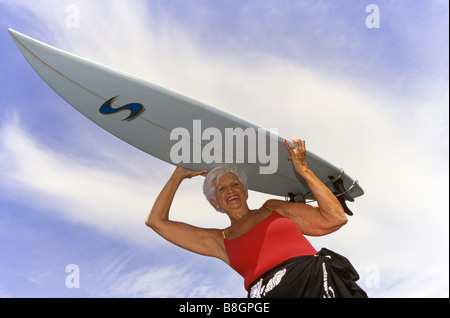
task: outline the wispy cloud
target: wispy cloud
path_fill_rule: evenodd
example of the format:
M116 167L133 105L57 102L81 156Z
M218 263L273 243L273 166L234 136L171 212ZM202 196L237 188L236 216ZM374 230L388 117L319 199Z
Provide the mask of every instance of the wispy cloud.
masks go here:
M147 298L172 297L205 298L203 297L214 298L218 297L221 298L234 296L223 290L224 285L229 287L226 281L219 285L213 280L213 275L206 275L187 267L171 266L166 267L152 267L142 268L125 274L119 277L111 283L105 291L99 293L99 297L142 297Z
M16 116L7 123L0 127L0 162L2 167L0 184L4 190L19 196L27 195L27 204L38 206L54 216L73 222L81 223L94 228L110 236L130 240L140 244L156 237L143 223L165 180L170 174L173 168L148 157L152 164L144 167L142 161L139 176L134 166L130 165L126 154L111 150L103 154L101 148L92 143L92 148L96 150L96 160L82 154L68 156L63 152L50 148L27 132L22 125L19 118ZM197 189L185 189L185 193L179 196L183 204L174 203L174 210L178 210L179 217L186 218L200 226L212 221L224 225L222 216L214 212L206 213L208 222L201 214L186 214L184 206L194 206L196 201L201 200L200 207L206 210L210 207L200 191L203 178L193 181Z
M115 166L123 169L111 170L81 162L73 157L68 157L41 144L27 133L19 123L15 120L1 127L0 147L1 151L0 161L2 168L2 187L7 191L12 191L23 195L27 193L28 204L39 206L52 215L74 222L80 222L110 235L139 241L139 235L145 216L150 204L148 194L156 190L151 180L146 182L140 179L134 179L125 172L127 168L122 165L120 159L116 157ZM136 227L137 231L129 230Z

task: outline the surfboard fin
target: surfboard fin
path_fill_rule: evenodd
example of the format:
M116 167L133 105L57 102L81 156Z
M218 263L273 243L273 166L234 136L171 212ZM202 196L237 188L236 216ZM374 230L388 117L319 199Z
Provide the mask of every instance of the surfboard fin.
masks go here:
M352 216L353 212L347 207L346 201L354 202L354 198L348 193L351 188L357 183L355 182L350 188L346 190L344 186L343 181L340 176L337 177L329 176L330 181L326 183L329 187L330 184L334 185L334 186L337 191L332 192L336 197L340 203L343 208L344 212L348 215ZM288 198L290 202L306 203L307 199L313 198L312 191L304 194L298 194L288 193ZM342 170L341 174L342 176L343 172Z
M354 202L354 199L348 192L353 186L346 190L344 186L342 178L339 178L335 180L334 179L336 178L332 176L328 176L329 180L334 180L332 183L337 191L338 192L333 192L333 193L339 201L344 210L344 212L348 215L352 216L353 212L347 207L346 202L347 201Z
M340 203L343 208L344 211L347 215L352 216L353 214L353 212L347 207L345 198L344 198L341 196L337 196L337 200L338 199Z

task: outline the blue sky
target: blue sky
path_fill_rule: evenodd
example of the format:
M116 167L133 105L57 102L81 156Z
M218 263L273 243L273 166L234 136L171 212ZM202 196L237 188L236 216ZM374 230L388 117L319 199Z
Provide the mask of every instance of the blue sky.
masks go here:
M324 246L343 254L351 260L361 276L359 283L372 297L448 297L449 204L448 187L449 30L448 1L199 1L49 1L0 1L1 111L0 128L0 297L244 297L243 281L234 271L218 260L192 254L168 244L144 226L144 220L157 195L174 168L141 152L117 139L86 119L52 91L30 67L15 46L6 28L11 28L57 47L116 68L222 108L266 127L277 127L281 135L304 138L310 150L345 170L359 181L366 194L350 205L355 214L344 228L330 236L310 239L317 249ZM201 192L201 179L192 179L182 185L173 206L173 218L206 227L226 227L228 221L209 207ZM368 4L377 4L380 10L380 28L367 28L365 23ZM80 288L66 288L66 267L71 264L79 266ZM248 203L255 209L269 196L252 192Z

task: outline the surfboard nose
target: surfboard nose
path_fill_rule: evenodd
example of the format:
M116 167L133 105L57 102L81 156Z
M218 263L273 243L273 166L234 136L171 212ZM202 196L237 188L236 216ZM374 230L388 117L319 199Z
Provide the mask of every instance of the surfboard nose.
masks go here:
M24 56L26 57L31 53L27 47L30 46L29 44L36 40L33 39L13 29L9 28L8 29L8 30L16 45Z
M34 41L38 41L34 39L11 28L8 28L8 31L13 38L13 39L17 41L23 40Z
M20 40L19 39L24 37L26 36L17 31L11 28L8 28L8 31L13 39L15 41L16 45L20 44Z
M27 60L31 63L30 58L36 57L46 52L52 48L48 45L33 38L23 34L13 29L8 28L8 30L15 43L21 52Z
M11 28L8 28L8 32L12 35L16 33L18 32Z

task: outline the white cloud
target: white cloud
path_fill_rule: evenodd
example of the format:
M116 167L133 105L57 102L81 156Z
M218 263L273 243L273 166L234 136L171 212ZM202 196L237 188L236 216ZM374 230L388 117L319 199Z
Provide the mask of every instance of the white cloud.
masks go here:
M101 297L126 297L141 298L176 297L199 298L232 297L225 288L229 287L228 283L223 279L223 285L214 285L213 275L206 275L186 267L181 267L169 266L167 267L155 267L141 268L123 275L108 286L107 290L100 294Z
M2 167L0 186L18 198L27 197L27 204L35 205L56 217L90 226L110 236L150 246L148 240L157 237L143 224L155 199L174 168L144 154L144 160L138 156L134 157L136 165L140 165L139 172L135 171L135 165L129 165L128 154L108 149L107 153L103 152L104 148L93 140L83 140L86 148L96 149L95 161L87 155L73 153L69 156L61 151L51 149L25 131L17 116L0 127L0 163ZM227 226L227 220L209 206L201 191L203 179L199 177L195 180L185 180L172 208L174 218L183 219L199 226ZM197 206L196 212L185 208Z
M68 157L41 144L24 131L16 119L1 127L0 146L1 152L0 161L2 168L1 187L27 199L27 204L36 205L54 216L93 227L114 237L120 237L137 241L141 241L145 229L144 222L146 214L152 203L152 197L147 193L155 193L157 185L150 180L146 182L138 178L129 176L127 167L121 164L122 160L116 155L114 164L117 170L108 169L83 162L83 158Z

